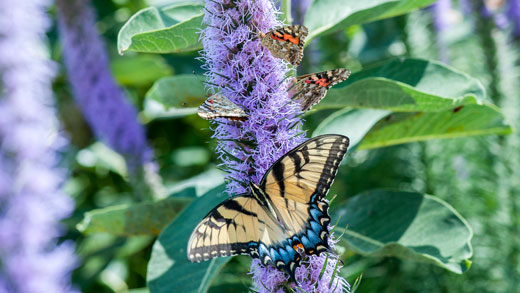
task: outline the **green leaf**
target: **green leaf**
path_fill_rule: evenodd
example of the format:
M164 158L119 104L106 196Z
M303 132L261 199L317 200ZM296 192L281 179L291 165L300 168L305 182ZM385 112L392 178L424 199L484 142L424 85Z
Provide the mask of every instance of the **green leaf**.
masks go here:
M366 109L351 109L347 108L336 112L331 115L324 120L318 126L312 134L313 137L324 134L341 134L349 137L350 141L349 152L353 151L365 136L370 129L381 119L391 113L391 111Z
M171 197L189 197L191 198L200 197L206 193L220 185L224 184L224 180L225 176L224 172L217 169L210 169L206 171L188 179L178 182L177 182L171 186L166 186L168 195Z
M203 6L198 4L176 4L162 8L151 7L140 10L127 21L121 29L118 35L118 49L121 54L128 50L140 52L157 53L174 53L194 51L202 48L199 38L199 32L201 28L203 15L202 12Z
M486 101L484 89L478 80L438 62L419 59L405 59L395 59L381 66L355 73L339 87L329 90L325 99L315 106L315 108L339 108L348 107L382 109L402 112L417 111L432 112L452 109L461 105L476 104L481 104Z
M109 170L118 174L124 177L127 175L127 169L126 162L123 156L111 149L103 143L99 142L95 142L90 146L79 151L76 156L76 159L79 164L85 167L90 167L103 168Z
M493 105L467 105L451 110L439 112L394 113L389 115L383 110L361 109L344 109L336 112L320 123L314 132L313 136L324 134L343 134L350 138L352 147L358 145L358 149L370 149L405 143L435 139L440 139L489 134L508 134L512 132L511 127L506 122L502 113Z
M419 8L424 7L435 2L437 0L366 0L362 1L352 0L345 0L341 1L335 0L314 0L307 12L305 16L305 24L309 29L308 41L322 34L344 29L353 25L357 25L385 18L387 18L403 14Z
M359 147L361 149L369 149L416 141L422 141L432 139L441 139L468 136L495 134L508 134L512 132L512 128L507 124L502 113L494 105L469 105L451 110L440 112L395 113L375 125L365 137Z
M164 58L158 55L137 55L133 56L128 56L117 58L111 63L111 69L118 83L122 85L134 87L145 86L151 84L159 78L172 75L172 68L167 65Z
M187 257L187 249L188 240L194 228L211 209L228 197L224 192L224 184L209 191L203 196L197 199L191 204L172 222L163 231L156 241L153 247L151 258L148 265L147 277L148 287L151 292L206 292L212 281L219 271L230 258L215 258L205 262L197 263L191 263Z
M314 132L313 136L330 133L349 135L353 146L361 142L359 149L367 149L424 140L491 134L507 134L511 132L511 128L498 108L487 102L482 85L474 78L439 63L420 59L396 59L382 66L356 73L339 88L331 89L325 99L318 104L316 108L333 108L348 107L334 113L321 122ZM349 108L370 108L352 110Z
M151 89L147 93L145 97L145 109L144 113L146 117L150 119L157 118L166 118L181 117L196 113L198 107L203 103L206 98L206 93L204 89L203 77L191 74L186 74L182 75L178 75L162 78L155 82Z
M84 219L77 225L77 229L85 234L99 233L104 232L116 235L126 236L145 235L158 235L171 220L178 215L181 210L192 201L192 199L175 197L176 198L168 198L155 202L149 202L131 205L126 204L90 211L86 213Z
M209 170L191 178L176 183L171 186L166 186L168 197L157 201L130 205L130 204L119 205L90 211L86 213L82 221L77 225L77 229L85 234L100 233L104 232L116 235L128 236L141 235L159 235L163 228L179 214L181 210L196 198L199 197L224 183L224 175L222 171L215 169L209 169Z
M351 198L344 206L332 212L335 217L340 217L337 229L345 231L342 238L351 249L363 255L374 256L393 256L408 260L435 264L456 273L464 273L468 268L468 259L472 256L471 239L473 234L471 229L464 219L447 203L435 197L418 193L408 192L395 192L383 190L377 190L364 193ZM340 227L347 227L346 231Z

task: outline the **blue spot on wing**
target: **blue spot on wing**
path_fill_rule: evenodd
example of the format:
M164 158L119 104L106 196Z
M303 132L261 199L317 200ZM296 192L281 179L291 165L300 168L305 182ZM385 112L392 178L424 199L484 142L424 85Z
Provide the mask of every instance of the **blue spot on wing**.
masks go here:
M321 211L317 203L313 203L309 209L309 212L306 227L279 243L268 245L262 242L253 242L248 244L249 247L256 248L258 252L258 256L264 264L270 264L286 270L292 275L294 274L294 269L299 266L298 260L300 260L299 253L295 247L301 243L307 253L316 254L320 252L317 248L318 245L327 246L326 239L322 240L319 235L328 228L326 227L322 227L319 220L327 217L326 210ZM295 263L297 266L291 266L291 263Z

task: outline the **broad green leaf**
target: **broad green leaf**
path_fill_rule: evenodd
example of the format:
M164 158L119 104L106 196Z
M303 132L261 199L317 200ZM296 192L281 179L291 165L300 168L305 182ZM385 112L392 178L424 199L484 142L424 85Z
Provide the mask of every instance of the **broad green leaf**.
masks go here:
M178 182L170 186L166 186L167 193L171 197L187 197L192 198L199 197L208 192L214 188L220 185L224 184L224 179L225 175L223 171L216 169L210 169L206 171L188 179Z
M466 271L470 262L468 259L473 255L470 241L472 237L472 230L463 218L447 203L435 197L418 193L408 192L397 192L382 190L377 190L364 193L351 198L344 206L332 212L333 216L340 217L336 235L344 231L342 238L352 250L364 255L373 256L393 256L408 260L435 264L456 273L462 273ZM345 231L342 227L347 227Z
M313 137L324 134L341 134L349 137L350 141L349 152L354 150L369 130L381 119L392 112L384 110L360 109L351 109L347 108L342 110L335 112L320 123L313 133Z
M396 59L381 66L356 73L340 87L330 90L326 98L318 104L316 108L349 107L333 114L319 124L313 135L329 133L343 134L351 137L353 146L365 137L358 148L365 149L423 140L489 134L510 134L511 129L498 109L486 101L485 93L481 84L474 78L439 63L420 59ZM349 110L350 108L370 108L366 109Z
M212 281L219 271L229 259L228 257L224 258L215 258L205 262L197 263L191 263L187 257L187 249L188 240L194 228L211 209L228 197L224 192L224 186L222 185L211 190L188 206L177 218L166 227L156 241L153 247L151 258L148 264L147 279L149 291L156 293L161 292L206 292Z
M357 25L385 18L387 18L403 14L419 8L424 7L435 2L437 0L366 0L362 1L352 0L345 0L341 1L335 0L314 0L307 12L305 16L305 24L309 29L308 41L322 34L343 29L353 25Z
M189 198L170 197L156 202L149 202L131 205L126 204L90 211L86 213L84 219L77 225L77 229L83 233L88 234L104 232L116 235L126 236L143 235L158 235L167 224L187 205L193 200Z
M118 35L118 49L121 54L128 50L140 52L157 53L174 53L194 51L202 48L199 39L199 32L201 28L203 15L202 12L203 6L199 4L175 4L162 8L150 7L141 10L130 18L121 29Z
M172 68L166 64L165 59L158 55L144 55L140 54L140 55L116 58L111 64L112 71L118 83L127 86L137 87L151 84L156 80L163 77L172 75Z
M176 117L181 117L196 113L198 107L203 103L206 98L206 93L204 89L203 77L188 74L162 78L155 82L151 89L147 93L145 97L145 109L144 113L147 118L151 119L155 118Z
M465 74L438 62L418 59L395 59L383 65L352 74L350 78L339 86L331 89L326 96L315 108L340 108L347 107L380 109L404 112L410 112L422 111L426 112L441 111L455 108L461 105L474 104L482 104L485 100L485 92L479 81Z
M494 105L469 105L442 112L395 113L380 121L365 137L359 146L360 149L369 149L416 141L422 141L432 139L441 139L468 136L495 134L508 134L512 132L512 128L507 123L502 113Z
M222 171L215 169L211 169L193 177L166 187L167 191L168 197L154 202L149 202L131 205L127 204L109 207L90 211L86 213L84 219L77 225L77 229L83 233L88 234L104 232L116 235L128 236L139 235L158 235L166 225L176 217L182 209L196 198L201 196L206 193L224 183L224 175Z
M336 112L319 124L312 136L323 134L342 134L351 138L351 145L354 146L361 141L357 148L362 149L369 149L399 144L432 139L441 139L468 136L492 134L508 134L513 130L506 122L502 113L493 105L467 105L451 110L440 112L395 113L387 115L388 111L367 109L345 109Z

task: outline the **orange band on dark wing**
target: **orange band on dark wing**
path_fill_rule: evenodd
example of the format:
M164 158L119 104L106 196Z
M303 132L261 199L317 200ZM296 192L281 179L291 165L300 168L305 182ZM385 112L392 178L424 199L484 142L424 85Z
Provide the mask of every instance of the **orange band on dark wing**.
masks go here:
M320 79L314 83L321 86L326 87L330 84L330 80L329 82L326 78L322 78Z
M276 40L283 41L288 41L296 45L300 44L299 43L299 38L297 37L292 36L288 34L281 34L277 32L276 32L271 35L271 38Z

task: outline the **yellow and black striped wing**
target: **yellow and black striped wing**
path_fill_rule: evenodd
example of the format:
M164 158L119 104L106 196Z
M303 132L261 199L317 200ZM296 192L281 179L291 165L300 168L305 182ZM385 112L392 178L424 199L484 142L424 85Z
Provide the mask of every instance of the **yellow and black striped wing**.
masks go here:
M285 208L288 199L297 202L307 204L321 200L325 197L336 175L339 166L347 150L349 143L349 139L341 135L323 135L311 139L290 151L271 166L264 176L261 182L260 187L279 210Z
M267 247L285 240L286 236L273 216L269 214L254 197L249 194L241 194L226 200L213 209L197 226L194 230L188 242L188 257L191 262L198 262L208 260L215 257L242 254L248 254L255 258L259 256L258 250L260 245Z

